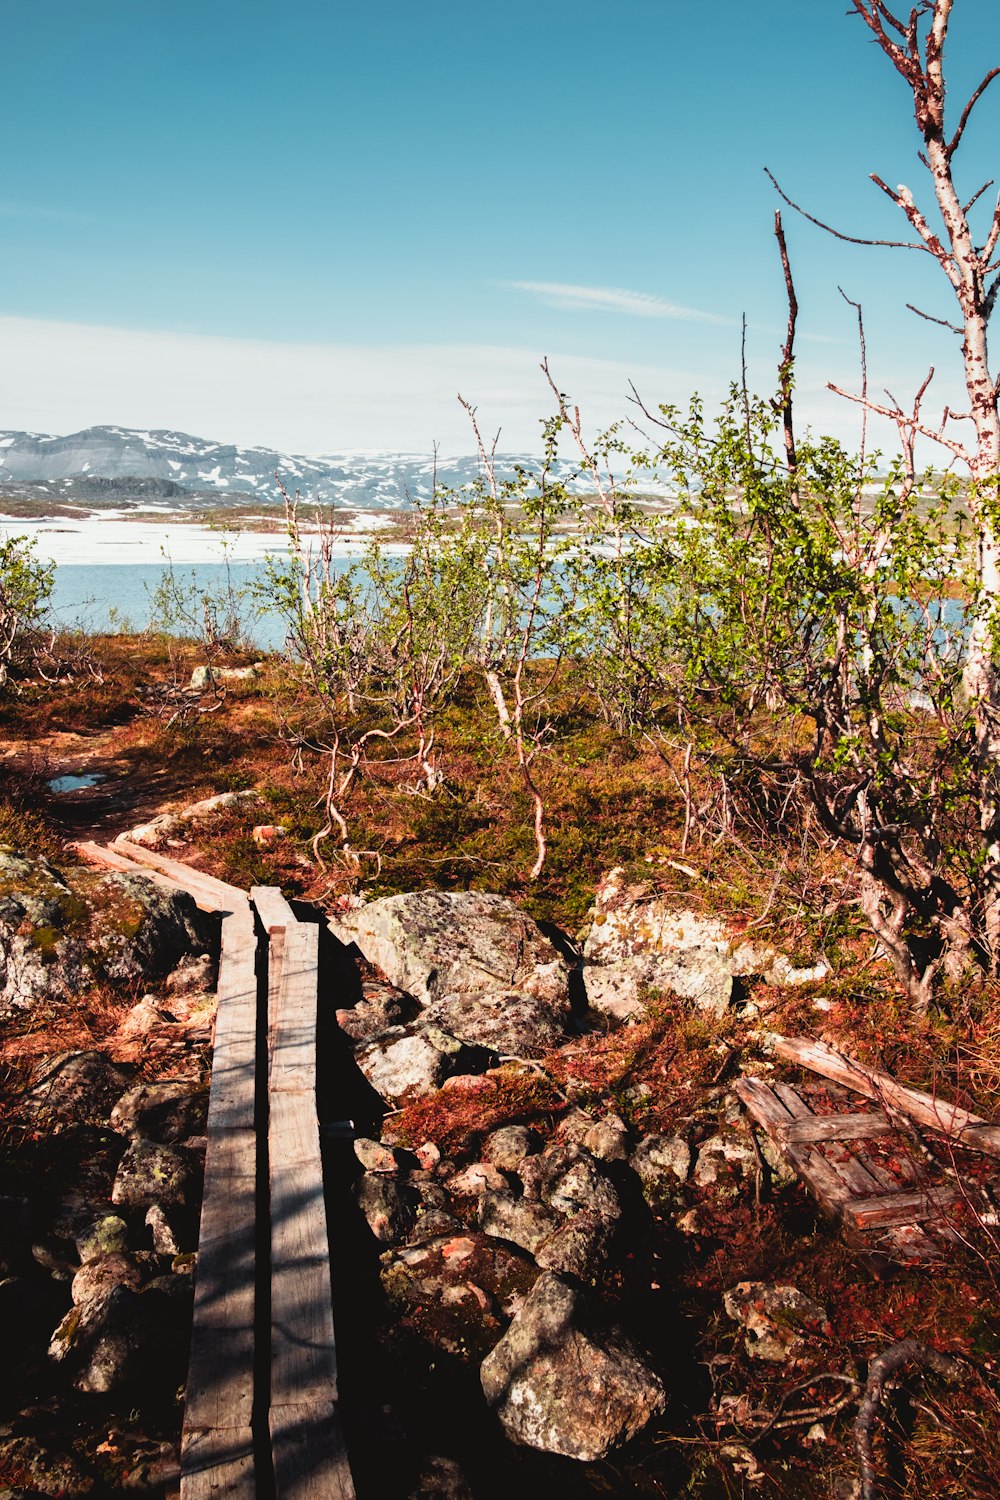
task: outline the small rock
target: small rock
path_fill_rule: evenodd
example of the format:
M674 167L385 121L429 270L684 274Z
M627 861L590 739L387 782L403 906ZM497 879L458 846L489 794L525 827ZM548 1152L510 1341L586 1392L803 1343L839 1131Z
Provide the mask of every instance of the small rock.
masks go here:
M400 1171L403 1165L403 1159L400 1153L392 1148L370 1139L359 1137L354 1140L354 1153L366 1172L372 1173L394 1175Z
M211 991L214 987L215 973L212 959L209 954L187 955L171 973L166 976L164 988L170 996L184 996Z
M646 1201L654 1211L668 1202L678 1185L687 1181L691 1168L691 1149L681 1137L656 1134L645 1137L636 1148L631 1157L631 1164L639 1178Z
M826 1309L793 1286L758 1282L741 1282L725 1293L723 1301L727 1315L746 1329L746 1349L752 1357L773 1362L782 1362L795 1358L806 1350L808 1337L830 1336L831 1330Z
M536 1263L545 1270L571 1275L583 1280L592 1280L604 1266L613 1229L608 1220L593 1213L580 1212L566 1222L535 1251Z
M195 1183L195 1173L190 1157L173 1147L150 1142L140 1138L131 1144L120 1162L111 1195L114 1204L126 1207L145 1209L155 1203L168 1207L183 1207L189 1202Z
M621 1216L621 1204L614 1186L592 1154L584 1148L569 1142L551 1146L539 1156L527 1158L521 1165L520 1172L527 1197L540 1198L559 1212L567 1216L586 1211L615 1222Z
M541 1143L538 1134L527 1126L512 1125L500 1128L489 1135L483 1143L482 1154L484 1159L503 1171L515 1171L524 1159L538 1152Z
M632 1437L666 1406L663 1383L620 1329L606 1326L598 1307L554 1273L543 1273L501 1340L483 1362L480 1373L484 1393L512 1442L588 1462L602 1459L616 1445Z
M82 1264L101 1256L123 1252L128 1249L128 1228L124 1220L117 1215L107 1214L95 1220L76 1237L76 1247Z
M414 1034L368 1044L354 1054L359 1067L375 1090L387 1101L399 1105L440 1088L446 1079L457 1074L477 1074L487 1070L492 1056L481 1049L468 1046L432 1027Z
M397 1245L406 1240L415 1222L419 1197L412 1188L392 1178L373 1174L363 1177L357 1188L357 1201L376 1239L386 1245Z
M254 827L252 831L252 838L256 844L261 845L272 843L287 837L289 830L286 825L262 824Z
M146 1226L150 1229L154 1251L159 1255L175 1257L184 1253L183 1237L179 1232L175 1218L159 1203L153 1203L147 1210L145 1217Z
M434 1142L428 1141L415 1148L415 1154L422 1169L431 1171L441 1163L441 1151Z
M71 1294L74 1305L79 1306L94 1298L103 1296L116 1286L125 1286L137 1291L142 1283L141 1270L135 1258L123 1252L112 1252L88 1260L76 1273L72 1281Z
M31 1255L35 1262L43 1267L56 1281L71 1281L76 1272L76 1268L68 1258L60 1242L40 1240L31 1245Z
M173 1022L174 1018L170 1013L158 1007L152 997L146 996L130 1009L119 1027L118 1034L127 1039L145 1036L165 1025Z
M536 1200L515 1198L509 1191L493 1191L485 1193L479 1205L479 1225L486 1235L504 1240L523 1248L532 1254L564 1226L565 1220L555 1210Z
M509 1188L510 1184L505 1176L494 1166L487 1162L480 1162L471 1164L446 1180L445 1185L448 1191L454 1196L477 1196L487 1192L500 1192Z
M410 1023L420 1012L420 1006L413 997L388 985L367 984L364 995L352 1008L338 1009L336 1015L338 1026L352 1041L359 1042L375 1039L392 1029Z
M754 1179L758 1170L756 1157L751 1146L729 1135L715 1135L700 1144L692 1179L695 1185L702 1187L712 1187L722 1196L732 1197L739 1193L746 1182Z
M618 1115L608 1114L588 1127L582 1137L581 1143L597 1160L610 1161L618 1161L628 1159L629 1132L624 1122Z
M164 1143L174 1144L204 1131L207 1118L207 1093L198 1082L173 1082L141 1084L129 1090L117 1103L111 1113L110 1121L112 1128L122 1134L141 1136Z
M128 1084L129 1073L111 1062L102 1052L92 1051L69 1052L45 1063L40 1070L42 1077L26 1096L25 1107L30 1114L66 1122L105 1121L111 1108Z

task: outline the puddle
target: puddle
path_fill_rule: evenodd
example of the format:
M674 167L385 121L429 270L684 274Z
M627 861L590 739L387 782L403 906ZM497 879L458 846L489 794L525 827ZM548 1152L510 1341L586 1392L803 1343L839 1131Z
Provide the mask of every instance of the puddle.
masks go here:
M92 772L81 774L67 774L53 778L48 781L48 787L53 793L60 795L91 787L106 779L103 773Z

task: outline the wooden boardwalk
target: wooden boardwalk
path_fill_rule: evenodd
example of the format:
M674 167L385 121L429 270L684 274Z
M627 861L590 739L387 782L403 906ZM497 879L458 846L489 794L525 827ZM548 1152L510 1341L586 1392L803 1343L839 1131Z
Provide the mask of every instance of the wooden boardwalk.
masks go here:
M89 861L189 892L202 909L224 914L190 1361L181 1450L181 1500L275 1495L278 1500L356 1500L338 1412L337 1366L330 1277L329 1248L316 1096L316 1041L319 927L299 921L278 890L260 886L247 894L173 859L119 841L111 850L95 844L76 846Z

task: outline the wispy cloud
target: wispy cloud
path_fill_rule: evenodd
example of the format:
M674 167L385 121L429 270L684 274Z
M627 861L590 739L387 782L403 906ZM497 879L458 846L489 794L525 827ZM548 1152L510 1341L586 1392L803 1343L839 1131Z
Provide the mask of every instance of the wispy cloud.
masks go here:
M538 281L510 281L503 284L510 288L538 297L550 306L564 310L588 310L614 312L646 318L705 322L733 327L734 319L673 303L655 295L621 288L607 288Z
M89 222L92 216L85 213L52 206L5 199L0 199L0 218L37 219L64 222Z

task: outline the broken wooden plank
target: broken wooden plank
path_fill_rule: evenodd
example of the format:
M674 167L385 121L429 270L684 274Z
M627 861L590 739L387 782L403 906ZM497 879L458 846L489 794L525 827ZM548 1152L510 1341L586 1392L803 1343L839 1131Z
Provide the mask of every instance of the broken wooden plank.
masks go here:
M114 847L134 863L147 866L167 876L189 891L199 906L206 911L227 912L235 911L247 903L248 898L245 892L203 871L198 870L182 861L168 857L134 844L123 838L114 840Z
M783 1139L798 1143L816 1143L830 1141L865 1139L893 1133L895 1128L890 1120L882 1113L862 1113L864 1114L812 1116L791 1121L782 1131Z
M272 1407L269 1418L277 1500L355 1500L355 1490L336 1408L331 1401Z
M851 1195L839 1176L815 1147L796 1143L782 1138L781 1131L787 1128L793 1117L784 1105L767 1085L755 1079L742 1078L735 1080L734 1089L750 1113L766 1130L794 1170L803 1180L825 1213L836 1220Z
M936 1219L955 1201L956 1192L949 1188L929 1187L921 1191L905 1192L899 1190L852 1199L845 1207L845 1218L857 1228L864 1229L921 1222Z
M908 1116L924 1126L951 1136L961 1145L1000 1157L1000 1127L955 1105L900 1083L886 1073L868 1068L822 1042L801 1038L778 1038L775 1045L776 1055L830 1079Z

